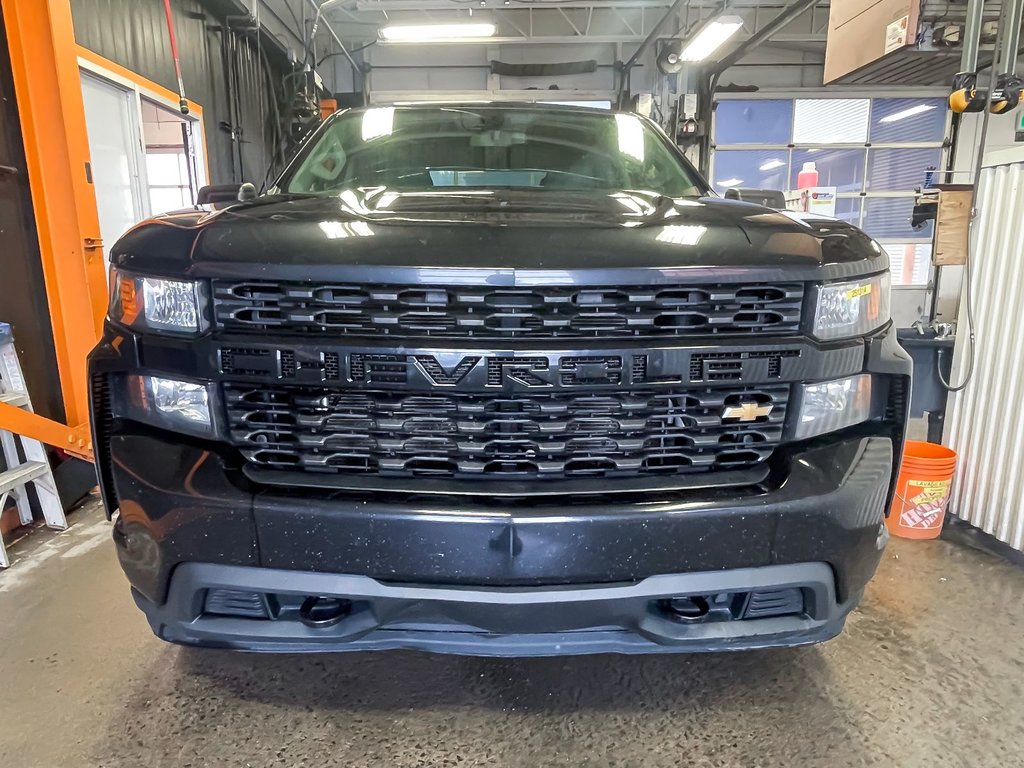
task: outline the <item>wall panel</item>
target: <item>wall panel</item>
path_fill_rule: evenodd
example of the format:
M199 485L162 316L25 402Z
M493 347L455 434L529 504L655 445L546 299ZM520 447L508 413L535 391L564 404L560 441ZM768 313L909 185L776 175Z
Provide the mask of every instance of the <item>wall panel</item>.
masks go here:
M1024 302L1024 240L1015 224L1024 210L1024 151L1018 148L991 155L981 176L972 270L976 343L974 377L966 389L951 397L946 443L959 453L959 464L950 505L951 512L1015 548L1024 550L1024 422L1019 415L1024 396L1024 350L1015 316ZM958 329L959 340L953 375L954 383L958 383L966 370L968 350L963 342L967 335L966 305L962 300Z
M171 0L187 97L203 107L212 184L246 180L261 185L274 152L277 121L275 117L278 97L271 95L271 86L280 94L282 79L291 68L275 46L258 46L255 33L245 31L246 19L236 19L228 29L225 19L200 0ZM162 1L156 0L71 0L77 42L90 50L172 90L177 90Z

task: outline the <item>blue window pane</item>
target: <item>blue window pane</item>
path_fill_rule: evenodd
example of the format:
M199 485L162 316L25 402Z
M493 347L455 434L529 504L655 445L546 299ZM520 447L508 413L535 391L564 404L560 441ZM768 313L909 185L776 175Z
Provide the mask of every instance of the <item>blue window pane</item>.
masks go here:
M944 137L946 121L946 103L943 99L927 98L879 98L872 101L870 140L873 143L902 143L941 142Z
M792 168L790 179L791 189L797 189L797 176L806 162L814 162L819 175L818 186L835 186L839 192L863 192L865 157L865 149L822 149L793 149Z
M786 145L791 143L793 100L758 100L724 100L717 103L715 110L715 143L720 145L741 144L777 144Z
M835 216L856 226L861 226L862 199L858 197L850 198L843 198L841 197L836 199L836 207Z
M877 239L931 240L935 222L928 222L920 229L914 229L910 226L915 197L909 196L890 198L866 198L865 202L862 228L870 235Z
M889 149L870 149L869 154L869 162L867 191L912 191L915 187L923 185L928 167L937 168L941 165L941 148L927 149L887 148Z
M782 190L786 190L786 181L789 171L789 150L717 150L713 157L712 186L721 193L731 187Z
M870 104L869 99L799 99L795 102L793 143L804 144L863 144L867 141Z

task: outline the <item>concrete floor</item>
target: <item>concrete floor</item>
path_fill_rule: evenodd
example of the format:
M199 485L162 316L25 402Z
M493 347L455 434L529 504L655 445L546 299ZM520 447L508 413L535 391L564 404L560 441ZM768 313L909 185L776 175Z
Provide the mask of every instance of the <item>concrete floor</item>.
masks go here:
M95 507L75 514L71 531L14 549L24 558L0 577L0 766L70 767L297 766L643 766L830 766L1019 766L1024 732L1024 569L954 541L892 543L862 607L850 618L845 635L823 646L793 650L693 656L621 657L608 656L523 660L474 659L409 653L264 656L175 648L154 639L132 603L107 538L110 529Z

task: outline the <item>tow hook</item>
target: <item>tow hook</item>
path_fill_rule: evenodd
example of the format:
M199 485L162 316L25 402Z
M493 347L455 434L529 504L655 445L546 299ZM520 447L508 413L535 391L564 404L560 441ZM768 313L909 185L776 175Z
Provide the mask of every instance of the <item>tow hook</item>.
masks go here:
M299 613L301 620L305 625L314 628L324 628L334 626L352 613L352 602L347 599L333 597L315 596L309 596L302 603Z

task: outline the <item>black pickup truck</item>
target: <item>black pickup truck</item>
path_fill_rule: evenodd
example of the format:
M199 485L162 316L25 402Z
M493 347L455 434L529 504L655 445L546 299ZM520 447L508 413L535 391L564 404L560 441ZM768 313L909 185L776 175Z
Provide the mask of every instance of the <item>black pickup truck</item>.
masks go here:
M349 110L324 121L267 194L223 207L162 216L136 226L113 247L111 304L104 337L90 357L94 442L103 498L115 520L115 546L136 601L160 638L178 643L266 652L406 648L488 655L695 651L789 646L826 640L839 633L877 565L888 536L883 522L903 441L911 365L890 326L888 256L869 236L844 222L719 199L654 123L631 114L558 106L453 104Z

